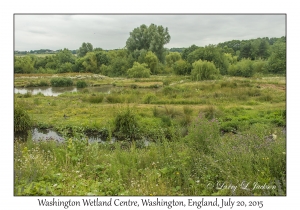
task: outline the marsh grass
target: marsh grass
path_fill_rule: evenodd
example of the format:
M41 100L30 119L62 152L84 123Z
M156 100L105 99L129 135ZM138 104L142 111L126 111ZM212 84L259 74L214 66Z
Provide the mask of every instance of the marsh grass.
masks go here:
M118 87L109 94L91 93L84 91L76 93L66 93L56 97L49 97L38 95L32 95L28 98L15 94L15 102L23 108L37 127L54 129L62 133L67 141L60 143L49 141L32 141L30 135L26 142L14 141L14 195L70 195L112 195L188 195L192 196L207 195L286 195L286 137L284 131L286 124L286 107L285 80L279 77L251 78L225 77L218 81L208 81L194 82L184 77L170 75L170 76L154 76L136 81L122 78L112 79L85 78L88 84L111 84L114 80L117 85L121 84L125 87ZM243 181L248 181L250 190L231 190L207 188L208 183L224 182L239 185ZM87 132L102 132L108 143L88 143L83 134ZM130 86L136 83L159 83L166 80L170 83L161 88L140 87L133 90ZM276 185L276 190L252 190L255 182L261 184ZM19 75L15 81L18 85L30 81L34 83L36 79L23 78ZM273 134L277 136L276 140L266 138ZM123 141L111 142L114 136ZM144 139L150 142L147 146L143 143ZM52 76L44 80L50 82Z

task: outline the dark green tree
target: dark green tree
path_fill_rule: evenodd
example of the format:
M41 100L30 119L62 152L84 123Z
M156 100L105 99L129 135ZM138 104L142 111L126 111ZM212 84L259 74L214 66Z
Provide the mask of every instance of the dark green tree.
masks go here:
M169 42L171 38L169 34L167 26L165 29L163 26L158 26L154 24L152 24L148 27L144 24L137 28L135 28L131 33L130 31L130 36L127 40L126 42L126 46L128 50L130 53L134 53L135 50L141 50L143 49L147 51L151 51L156 54L160 62L164 62L164 56L166 49L165 51L164 45L168 43L170 43Z
M56 59L60 65L66 63L70 63L74 64L75 62L75 57L72 53L71 51L66 48L62 49L64 50L59 51L56 55Z
M281 73L286 73L286 43L280 40L280 41L275 42L271 49L271 53L272 52L268 60L268 71L272 73L278 73L283 74Z
M182 59L187 60L189 54L193 52L194 51L199 48L199 47L195 45L191 45L191 46L183 50L182 55L181 53Z
M81 47L78 49L77 54L78 57L84 57L88 52L92 52L93 51L93 47L92 44L87 42L88 43L83 42Z
M211 62L213 62L217 69L218 68L219 69L221 74L223 75L227 74L227 71L229 66L229 62L227 58L220 47L216 47L215 45L207 45L209 46L201 47L200 47L188 55L187 60L190 64L192 64L196 61L200 60L205 60Z

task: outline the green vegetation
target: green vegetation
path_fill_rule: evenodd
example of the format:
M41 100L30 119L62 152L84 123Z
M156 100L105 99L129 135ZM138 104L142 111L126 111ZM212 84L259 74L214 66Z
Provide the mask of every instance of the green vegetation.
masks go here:
M15 104L14 111L14 131L17 132L23 132L28 130L32 127L33 123L32 120L26 111L21 105Z
M84 81L80 81L82 80L78 81L77 82L76 84L77 88L84 88L88 86L86 82Z
M147 64L143 63L144 64L139 64L138 62L134 62L133 66L130 70L129 68L127 72L128 77L133 78L149 78L150 76L150 70L151 69L147 68Z
M218 75L219 75L219 71L212 62L205 61L199 60L200 61L195 61L193 64L193 68L191 74L192 79L196 81L204 80L208 80L217 79Z
M285 152L286 138L283 132L286 125L285 77L262 77L258 79L237 77L224 77L219 80L195 81L185 76L153 76L136 80L130 79L96 78L81 74L89 84L115 84L109 94L94 93L90 91L82 91L75 93L65 93L56 97L46 97L40 94L27 97L19 94L15 96L15 103L22 106L34 122L34 126L42 128L52 128L63 133L68 141L61 143L49 141L33 142L29 137L27 142L15 141L15 195L22 195L285 195L286 191ZM250 183L249 187L253 188L255 183L276 186L271 190L246 190L207 189L206 184L219 181L239 185L242 179ZM104 139L110 140L116 137L119 141L112 143L87 143L84 132L100 132ZM148 87L168 81L169 85L153 89ZM15 83L30 80L20 76L15 78ZM43 75L45 82L53 77ZM74 83L79 76L72 75ZM144 143L145 139L150 142L148 146ZM276 139L269 138L274 134ZM66 112L68 117L63 117Z
M77 56L66 48L54 54L40 57L32 55L15 56L14 87L30 87L47 86L60 87L77 85L78 92L65 92L56 97L49 97L42 94L15 94L14 125L15 132L27 131L33 128L50 128L62 134L66 141L58 142L54 140L33 141L30 131L26 141L21 141L16 138L14 144L14 195L21 195L163 195L187 195L191 196L208 195L248 195L286 195L286 77L285 38L262 38L241 41L237 40L201 47L195 45L185 48L167 50L163 46L171 40L167 28L151 24L150 26L142 25L131 32L124 49L108 50L93 47L91 43L84 43L77 51ZM242 184L247 185L248 189L229 189L217 187L218 183L238 186ZM100 134L103 143L90 142L87 137L87 133ZM264 190L258 187L268 185ZM216 187L208 187L211 183Z
M73 81L69 78L52 78L51 81L51 85L54 87L60 87L71 86L73 85Z

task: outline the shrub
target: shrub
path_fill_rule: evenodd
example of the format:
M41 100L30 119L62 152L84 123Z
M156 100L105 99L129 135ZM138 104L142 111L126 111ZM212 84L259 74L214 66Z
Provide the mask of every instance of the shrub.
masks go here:
M268 72L267 68L268 62L260 59L255 61L254 60L253 67L253 71L256 73L268 73Z
M154 94L150 93L146 95L145 95L143 99L143 101L145 104L149 104L155 100L156 98L156 96Z
M138 136L139 130L139 126L136 114L130 109L128 107L126 110L119 113L117 115L114 122L115 126L115 131L118 136L132 140L136 139Z
M83 88L87 87L87 83L84 81L77 81L76 85L78 89L79 88Z
M215 66L213 62L198 60L199 61L195 61L192 66L193 66L191 73L192 80L196 81L205 80L209 80L216 79L219 75L219 71Z
M49 86L48 82L44 80L42 80L39 82L39 86Z
M191 67L189 63L184 60L180 60L176 61L173 65L173 68L174 72L178 75L189 75L191 72Z
M33 123L27 112L24 109L24 108L19 105L15 105L14 110L14 131L16 132L20 132L29 130L32 127Z
M254 72L253 63L254 62L249 59L242 59L242 60L235 64L230 66L228 70L229 75L234 76L250 77L253 76Z
M103 95L96 95L94 96L90 96L88 99L89 102L92 103L101 103L103 101L104 97Z
M69 78L52 78L51 81L51 85L54 87L58 87L71 86L73 85L73 81Z
M150 76L150 70L151 69L147 68L147 64L143 63L141 64L137 62L134 62L133 67L129 69L128 69L127 73L128 77L133 78L149 78Z

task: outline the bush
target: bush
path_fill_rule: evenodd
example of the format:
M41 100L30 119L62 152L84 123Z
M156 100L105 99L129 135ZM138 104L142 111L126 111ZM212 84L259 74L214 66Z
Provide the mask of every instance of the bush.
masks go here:
M90 96L88 99L89 102L92 103L101 103L103 101L104 97L103 95L97 95L95 96Z
M134 62L133 67L129 69L128 69L127 73L128 77L133 78L149 78L150 76L150 70L151 69L147 68L147 64L143 63L144 64L137 63L139 62Z
M189 63L184 60L179 60L175 62L172 67L173 67L174 72L178 75L189 75L191 72L191 67Z
M253 61L252 61L249 59L242 59L242 60L235 64L230 66L228 70L229 75L234 76L250 77L254 75Z
M115 130L116 134L120 137L126 138L132 140L138 138L139 128L139 126L136 114L130 109L128 107L126 110L119 113L118 114L116 117L114 122L115 126Z
M155 95L151 93L150 93L146 95L145 95L143 99L143 101L145 104L149 104L154 101L156 100L156 95Z
M54 87L60 87L71 86L73 85L73 81L69 78L52 78L51 81L51 85Z
M76 85L78 89L79 88L83 88L87 87L87 83L84 81L77 81Z
M39 82L39 86L49 86L48 82L44 80L42 80Z
M205 80L209 80L216 79L219 75L219 70L215 67L214 63L204 60L205 61L199 60L197 61L195 61L192 66L193 66L191 73L192 80L196 81Z
M14 131L17 132L21 132L29 130L32 127L33 123L31 119L27 113L24 109L24 108L18 105L15 105L14 110Z

